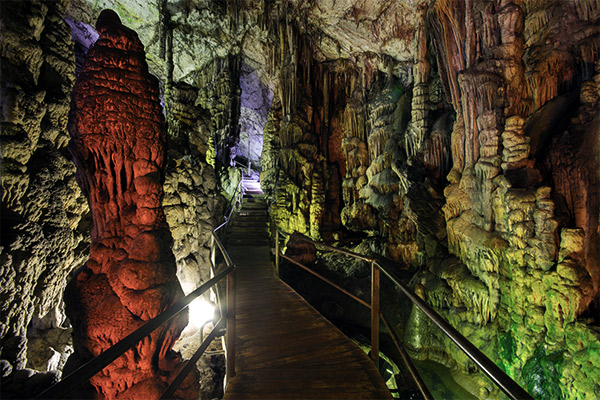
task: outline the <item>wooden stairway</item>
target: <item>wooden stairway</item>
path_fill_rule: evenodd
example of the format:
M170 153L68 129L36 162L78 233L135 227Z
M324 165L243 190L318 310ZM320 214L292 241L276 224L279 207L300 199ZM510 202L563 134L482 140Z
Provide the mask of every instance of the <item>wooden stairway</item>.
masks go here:
M243 399L392 399L390 393L374 365L364 352L332 324L321 315L290 287L275 276L273 266L269 259L269 247L253 244L249 232L242 244L226 246L237 268L237 305L236 374L227 385L224 400Z
M235 215L231 223L231 227L226 238L226 243L228 247L235 246L247 246L252 245L265 246L269 244L267 206L263 197L243 197L241 211Z
M259 196L263 195L263 193L259 180L258 176L256 174L250 175L243 173L242 176L242 183L244 190L244 195L250 197L255 196Z

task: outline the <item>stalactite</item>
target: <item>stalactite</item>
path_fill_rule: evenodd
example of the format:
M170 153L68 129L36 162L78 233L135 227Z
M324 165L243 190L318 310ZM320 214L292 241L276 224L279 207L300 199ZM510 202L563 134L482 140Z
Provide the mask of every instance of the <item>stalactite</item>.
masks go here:
M168 85L172 83L173 81L174 61L173 63L173 30L170 26L167 33L166 46L166 51L165 56L167 63L167 73L166 84Z
M596 16L600 14L600 1L596 0L584 0L582 1L569 3L575 10L580 20L589 20Z
M431 171L433 177L437 179L447 174L450 168L451 162L451 158L449 152L450 145L447 141L446 134L443 130L438 129L433 131L425 145L424 160L425 167Z
M441 65L445 70L444 75L448 84L450 95L450 100L456 110L460 107L460 90L457 79L457 73L466 68L463 52L463 44L465 39L464 26L461 16L464 11L465 2L447 0L442 1L436 1L429 16L429 20L434 29L437 39L438 53L442 61Z
M405 136L407 156L412 157L421 152L423 144L426 138L428 127L428 117L429 105L428 107L429 93L428 84L430 69L427 52L427 44L424 20L424 9L419 21L423 21L415 33L415 46L417 50L414 58L413 71L414 80L411 114L412 116L411 129L407 130Z
M161 59L165 59L166 53L167 29L168 21L170 17L168 13L167 6L168 0L157 0L158 4L159 22L158 28L159 48L159 56Z

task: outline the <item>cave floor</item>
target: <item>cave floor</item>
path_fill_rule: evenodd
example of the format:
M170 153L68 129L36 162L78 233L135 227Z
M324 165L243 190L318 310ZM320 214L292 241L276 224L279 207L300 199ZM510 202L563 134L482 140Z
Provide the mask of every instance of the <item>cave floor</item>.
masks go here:
M275 276L273 265L269 260L269 246L232 246L228 249L237 269L237 310L236 374L227 385L224 399L391 399L391 395L374 365L364 352L290 287Z

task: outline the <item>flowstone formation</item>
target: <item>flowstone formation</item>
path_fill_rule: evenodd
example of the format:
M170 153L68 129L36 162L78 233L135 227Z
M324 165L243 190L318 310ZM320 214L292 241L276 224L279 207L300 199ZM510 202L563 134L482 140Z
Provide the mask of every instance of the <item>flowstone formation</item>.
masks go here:
M135 28L146 47L150 71L164 83L166 113L170 127L164 203L174 241L165 238L163 248L172 244L180 277L189 280L184 291L206 278L206 239L220 209L213 191L233 191L241 176L231 163L242 152L257 162L256 147L247 151L245 130L258 138L264 122L261 183L270 203L270 213L278 227L336 243L362 242L354 249L394 259L397 274L411 275L413 289L536 398L593 398L599 391L599 242L598 144L600 67L598 63L600 7L597 0L399 0L214 2L161 0L151 3L139 0L72 0L67 10L70 25L83 31L86 43L94 38L86 27L104 7L118 8L127 25ZM62 18L65 2L2 2L3 35L2 220L3 305L10 333L2 337L2 358L23 360L24 334L31 309L52 310L61 284L46 290L83 262L85 213L66 150L65 117L74 61ZM411 356L445 364L477 398L495 397L497 388L475 371L475 366L418 312L386 299ZM109 173L127 205L143 187L127 188L129 176ZM270 111L244 104L269 92L274 93ZM110 172L122 161L108 157L100 168ZM367 276L349 268L347 274L364 283ZM367 284L351 288L358 296L369 292ZM113 246L125 253L133 237ZM76 45L77 69L86 50ZM116 203L111 212L134 215Z
M216 192L216 177L214 168L206 162L210 132L210 114L196 103L199 89L184 83L178 83L171 86L168 91L167 101L167 112L168 134L167 139L168 157L163 188L165 195L162 201L163 208L173 237L173 251L176 260L178 277L186 294L194 290L204 282L210 279L210 241L212 229L218 225L221 207L220 197Z
M67 1L48 2L0 2L2 56L1 61L0 98L1 195L0 294L1 301L0 346L2 396L33 396L39 393L39 388L57 379L70 351L70 333L61 302L68 275L86 261L84 251L88 245L86 226L87 205L75 179L75 169L67 149L68 140L67 121L71 91L75 80L74 54L68 27L64 20ZM35 377L34 370L46 372Z
M264 74L277 77L275 106L266 127L263 176L266 187L273 191L271 214L280 228L330 240L353 234L370 235L373 250L418 272L413 281L425 299L536 397L590 397L597 391L599 338L598 327L598 159L598 86L598 31L599 9L597 2L471 1L440 0L403 5L402 13L390 6L377 17L370 13L371 2L344 3L328 2L317 7L292 3L285 19L274 10L261 19L261 28L271 34L265 54L273 54ZM416 329L420 316L410 317L405 333L412 356L437 361L460 372L471 373L474 365L438 331ZM494 396L498 389L483 378L474 378L468 389L477 396ZM325 215L323 209L340 218L344 229L328 235L325 222L336 220ZM397 41L390 47L379 47L395 22L405 22L394 28ZM336 197L343 200L336 205L325 200Z
M68 316L72 323L75 352L65 368L70 369L99 354L164 310L183 295L176 273L175 260L170 248L172 239L161 205L163 172L165 161L165 123L160 104L157 80L148 73L144 55L144 49L135 32L124 26L115 12L106 9L100 14L96 26L100 36L88 55L75 86L70 117L71 148L77 168L78 180L89 201L92 214L92 241L89 260L70 282L65 295ZM170 349L187 322L185 314L164 324L90 380L100 398L158 398L176 371L181 359ZM198 390L192 373L188 386L184 385L178 395L193 396Z
M241 65L241 58L236 55L222 58L216 58L198 72L193 84L199 91L195 104L205 110L210 117L205 120L209 133L206 144L206 162L214 168L220 180L219 185L227 194L232 195L241 177L238 170L233 167L239 144L239 130L240 102L239 77Z
M451 138L453 164L444 193L446 200L444 207L449 251L460 260L446 260L420 276L425 296L460 330L537 398L594 398L600 376L598 319L594 314L598 309L598 193L593 189L598 183L598 161L590 155L598 153L598 75L592 72L595 63L597 69L597 35L591 27L600 17L598 7L591 2L552 2L544 5L536 1L485 3L481 2L437 1L428 14L438 51L440 74L456 116ZM434 344L429 347L432 353L440 350L461 359L448 343L440 347Z
M197 103L201 89L182 82L170 84L165 97L167 120L167 161L163 189L165 193L162 204L173 239L172 248L177 267L177 275L184 293L188 294L210 279L211 273L210 254L211 232L220 222L219 218L222 214L222 204L221 197L216 190L217 182L214 168L206 162L210 132L211 114ZM222 384L216 376L214 365L221 363L224 356L204 355L197 364L200 374L200 398L214 398L220 389L222 393ZM202 322L192 318L193 308L190 312L190 322L174 346L175 350L181 352L186 358L191 357L202 341ZM204 300L210 300L207 293Z

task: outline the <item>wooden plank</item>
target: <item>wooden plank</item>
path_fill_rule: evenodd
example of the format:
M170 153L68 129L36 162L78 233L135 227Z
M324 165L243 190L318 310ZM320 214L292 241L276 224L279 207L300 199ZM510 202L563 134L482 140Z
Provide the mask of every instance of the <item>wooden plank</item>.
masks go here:
M225 400L244 399L392 399L390 394L377 370L366 354L332 324L321 315L290 287L274 276L273 267L268 257L268 248L245 246L231 249L230 254L237 267L236 327L237 331L236 376L230 380L224 396Z

